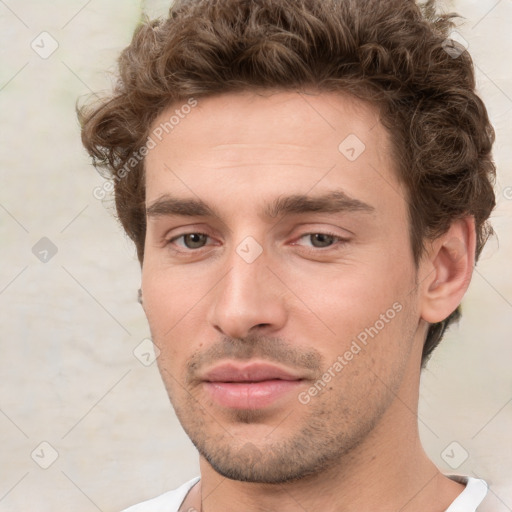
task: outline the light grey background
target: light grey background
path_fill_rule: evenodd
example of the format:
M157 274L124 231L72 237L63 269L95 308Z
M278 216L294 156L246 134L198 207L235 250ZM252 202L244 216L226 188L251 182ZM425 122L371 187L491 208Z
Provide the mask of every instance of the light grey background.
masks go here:
M1 151L0 158L0 314L2 319L0 362L0 511L113 511L173 488L198 473L196 453L174 417L155 365L145 366L133 353L145 361L145 348L135 349L150 334L143 313L135 298L140 278L135 252L112 216L112 205L93 198L92 189L104 182L91 166L81 146L74 107L76 97L110 88L117 53L128 44L143 9L152 16L166 13L168 2L124 0L55 0L51 2L0 0L1 55L0 72ZM499 204L492 218L499 238L490 241L476 269L469 293L463 302L464 318L459 327L451 330L423 375L419 420L421 435L430 456L444 471L484 477L490 484L496 510L512 510L512 333L512 258L512 73L510 65L512 0L463 0L443 4L465 16L466 22L458 30L468 42L477 67L478 84L497 132L495 155L499 173L496 191ZM459 461L468 458L455 470L447 462ZM55 52L48 56L54 41L59 44Z

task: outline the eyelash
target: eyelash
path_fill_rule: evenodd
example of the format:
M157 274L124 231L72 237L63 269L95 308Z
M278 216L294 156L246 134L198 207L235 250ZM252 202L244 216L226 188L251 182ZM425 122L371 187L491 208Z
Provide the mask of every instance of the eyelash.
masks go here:
M348 239L341 237L334 233L322 231L314 232L305 233L296 240L300 240L306 237L316 235L320 235L332 237L334 240L332 245L324 248L308 247L302 247L308 252L319 254L319 253L331 250L337 250L347 243ZM178 250L173 248L172 245L175 241L183 238L188 235L203 235L210 239L212 238L205 233L199 232L188 232L172 237L171 239L167 240L165 245L170 247L176 253L187 254L198 253L206 247L202 247L195 249L183 248L183 250ZM293 245L297 245L295 242Z

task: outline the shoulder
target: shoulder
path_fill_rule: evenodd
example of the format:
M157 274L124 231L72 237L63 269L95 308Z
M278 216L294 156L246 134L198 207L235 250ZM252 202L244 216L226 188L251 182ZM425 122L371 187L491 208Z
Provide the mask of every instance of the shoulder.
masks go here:
M130 507L121 512L176 512L182 503L185 497L192 487L199 481L199 476L182 485L176 489L165 493L159 496Z

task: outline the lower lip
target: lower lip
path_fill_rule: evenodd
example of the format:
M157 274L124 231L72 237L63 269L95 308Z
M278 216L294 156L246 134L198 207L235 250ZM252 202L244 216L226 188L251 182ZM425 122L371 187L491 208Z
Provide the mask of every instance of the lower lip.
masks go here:
M259 409L270 405L280 398L296 389L301 384L301 380L276 380L278 379L251 383L215 382L204 382L207 391L215 402L224 407L236 409Z

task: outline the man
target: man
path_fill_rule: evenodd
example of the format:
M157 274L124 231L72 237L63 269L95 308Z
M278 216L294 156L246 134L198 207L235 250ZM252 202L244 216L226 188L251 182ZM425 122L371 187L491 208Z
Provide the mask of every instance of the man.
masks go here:
M484 501L488 486L481 480L442 474L424 453L418 436L417 415L420 371L450 323L459 318L458 306L470 283L473 267L491 230L487 220L494 206L492 146L494 136L484 105L475 93L473 68L468 53L450 39L451 16L437 16L432 1L421 8L410 0L257 0L188 0L175 3L167 20L143 23L121 56L119 83L111 98L80 111L84 143L98 167L106 167L114 181L117 212L128 235L134 240L142 267L141 299L159 355L158 367L179 420L199 452L201 477L129 511L405 511L474 511Z

